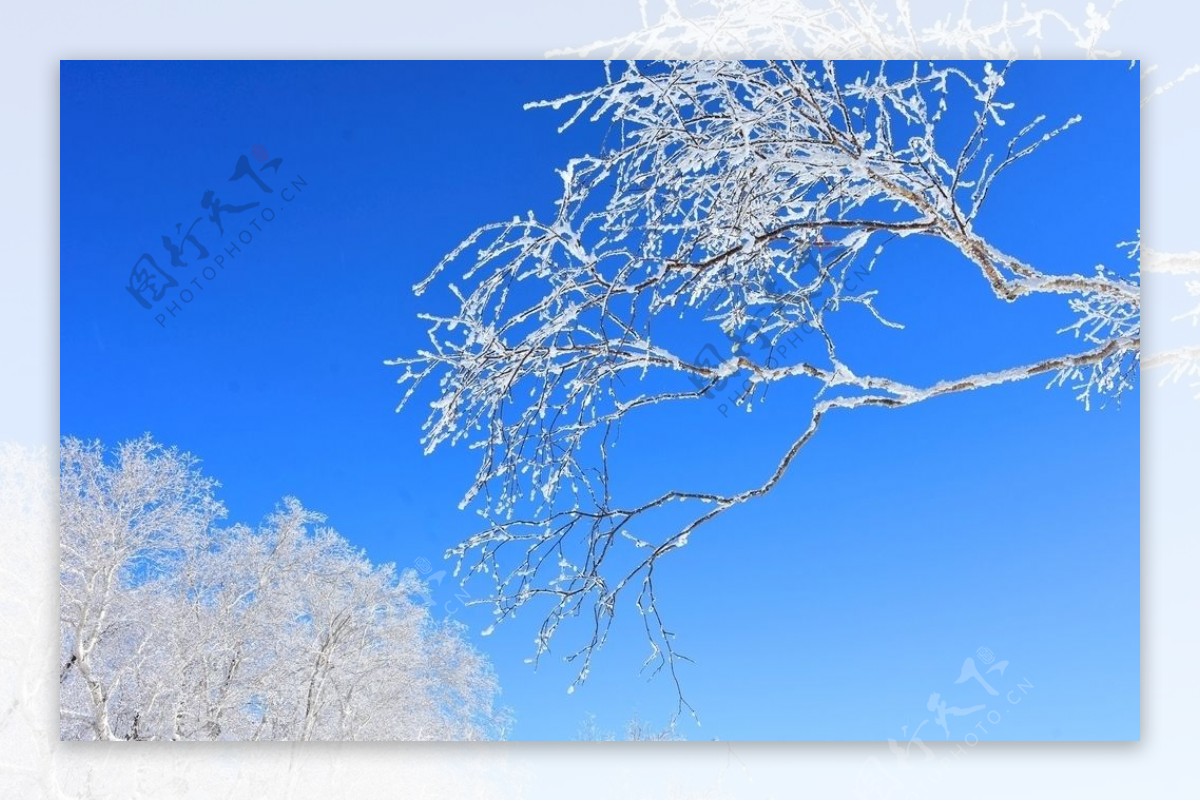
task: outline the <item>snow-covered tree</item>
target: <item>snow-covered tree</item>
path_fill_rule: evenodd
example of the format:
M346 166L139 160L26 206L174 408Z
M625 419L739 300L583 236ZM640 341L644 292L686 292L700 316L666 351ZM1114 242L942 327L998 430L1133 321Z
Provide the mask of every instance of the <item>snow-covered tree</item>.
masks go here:
M631 595L651 641L650 663L675 673L675 653L655 597L659 559L684 546L701 526L775 488L827 418L870 407L899 408L950 395L1033 378L1071 387L1085 406L1129 390L1140 354L1140 290L1137 272L1081 265L1047 267L1000 249L975 228L998 179L1080 120L1029 116L1019 123L1003 89L1010 65L889 64L865 71L835 62L695 62L606 64L603 86L530 106L570 110L566 126L591 123L606 134L598 153L574 158L560 170L563 188L553 214L521 216L477 229L413 288L418 294L443 281L455 299L450 313L427 313L429 347L388 362L401 368L402 409L427 381L437 387L422 439L427 451L462 442L480 451L479 467L462 500L486 518L485 528L449 551L466 580L478 572L495 582L487 598L499 623L531 604L541 618L535 653L543 655L563 621L583 616L591 631L567 658L579 666L574 685L584 680L622 600ZM982 358L979 369L921 385L857 365L841 345L847 322L899 329L877 292L861 289L852 274L912 236L940 242L1003 305L1049 296L1064 302L1064 336L1059 354L997 367ZM811 388L812 406L760 475L735 492L681 487L643 497L615 497L609 471L611 451L622 422L662 405L693 403L728 385L738 387L734 404L748 412L770 387L783 384ZM732 343L717 359L695 358L695 337L680 336L681 326L710 327L709 340ZM785 347L801 331L814 348ZM665 508L675 517L669 524L647 522ZM955 134L945 133L952 110L959 115Z
M498 688L488 662L463 640L459 626L435 621L415 598L426 591L413 573L397 574L391 565L376 566L295 499L287 498L257 531L241 525L221 530L214 525L225 511L213 495L217 484L198 472L196 459L143 437L119 446L115 460L106 460L102 445L65 438L61 458L62 625L61 732L63 739L278 740L434 740L491 738L503 734L504 716L492 707Z
M60 453L60 612L62 645L61 688L63 736L114 739L125 734L119 728L134 721L114 721L120 706L114 696L138 685L141 669L157 642L143 617L137 585L147 586L211 542L213 523L224 515L224 508L214 497L216 482L199 474L194 457L164 449L145 437L120 445L113 463L106 461L102 445L64 438Z

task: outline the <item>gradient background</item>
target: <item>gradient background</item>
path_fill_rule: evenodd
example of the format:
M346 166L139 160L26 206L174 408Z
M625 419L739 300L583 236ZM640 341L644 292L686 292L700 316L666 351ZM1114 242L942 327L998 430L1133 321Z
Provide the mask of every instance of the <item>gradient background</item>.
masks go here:
M59 421L58 295L59 58L70 57L485 57L541 58L549 49L650 34L664 10L653 1L642 19L636 2L571 4L526 0L504 7L465 0L404 8L377 0L350 0L333 10L315 0L276 0L251 6L228 0L199 5L155 6L153 13L125 17L95 3L78 1L12 7L14 24L0 29L0 83L20 124L0 127L11 181L23 190L0 197L3 218L13 233L3 267L8 292L0 293L0 368L9 391L0 394L3 486L18 497L0 524L7 581L0 586L5 618L2 653L19 656L1 664L6 707L20 710L3 732L5 780L13 795L153 797L322 795L326 797L643 797L649 795L835 797L937 797L1191 798L1200 791L1191 763L1200 742L1200 688L1191 675L1200 656L1192 611L1200 604L1193 476L1200 435L1196 401L1185 386L1147 380L1143 385L1143 740L1139 743L986 743L956 758L958 746L932 746L939 757L899 765L885 744L684 743L659 746L498 743L469 747L452 744L274 744L250 751L238 743L198 749L130 749L119 744L65 744L57 742L57 691L51 681L57 656L58 552L53 490ZM1099 53L1083 48L1070 29L1053 26L1016 38L1011 51L1027 58L1140 57L1155 71L1144 83L1143 222L1148 244L1200 266L1192 199L1200 174L1193 148L1200 84L1189 79L1158 95L1195 62L1194 32L1200 11L1161 0L1106 7L1108 27L1100 35ZM1195 331L1170 319L1184 308L1182 276L1157 272L1144 276L1146 348L1150 353L1195 340ZM1001 15L1001 3L940 0L922 6L913 17L918 28L960 17L985 27ZM744 56L800 52L802 44L745 36L739 44L699 51ZM730 14L687 7L687 30L724 42ZM926 42L886 53L955 56L955 46ZM693 54L680 31L656 34L662 48ZM881 56L879 47L856 50L852 39L828 54ZM611 45L597 45L590 53L611 52Z

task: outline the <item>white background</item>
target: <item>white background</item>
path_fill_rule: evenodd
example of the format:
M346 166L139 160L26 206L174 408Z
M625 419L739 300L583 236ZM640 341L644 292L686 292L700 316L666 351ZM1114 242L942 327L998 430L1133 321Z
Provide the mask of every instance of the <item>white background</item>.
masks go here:
M1145 78L1147 95L1200 61L1195 42L1199 17L1192 4L1130 0L1114 8L1098 2L1090 29L1086 2L1013 4L1006 19L1043 11L1042 40L1027 35L1035 19L1006 27L1000 3L916 2L909 25L902 24L905 7L893 0L876 0L874 28L864 15L869 2L724 0L672 10L659 0L607 0L588 3L539 0L416 3L358 2L329 3L206 0L185 5L149 3L4 3L0 15L0 164L0 270L0 736L0 796L163 797L882 797L1199 797L1200 675L1196 615L1200 608L1195 470L1200 452L1200 388L1143 378L1142 522L1143 632L1142 742L1127 744L987 744L899 763L885 744L571 743L543 744L110 744L57 742L56 649L57 534L51 493L58 426L58 62L62 58L535 58L573 47L591 56L654 54L900 57L993 55L1004 48L1020 57L1135 57L1158 69ZM1147 100L1143 108L1143 237L1148 248L1185 255L1181 262L1200 270L1195 192L1200 164L1194 153L1200 93L1199 75ZM1145 275L1145 353L1200 340L1200 331L1168 318L1188 307L1179 275ZM51 459L27 474L40 447Z

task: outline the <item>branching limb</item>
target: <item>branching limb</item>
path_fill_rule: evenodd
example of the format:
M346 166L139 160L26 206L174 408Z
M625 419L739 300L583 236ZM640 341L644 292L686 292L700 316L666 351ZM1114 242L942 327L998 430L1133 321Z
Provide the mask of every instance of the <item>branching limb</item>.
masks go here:
M486 573L496 584L487 599L500 623L530 604L542 615L533 662L548 651L563 621L578 615L591 618L591 634L567 658L581 665L575 683L585 680L626 589L636 586L656 671L667 665L676 682L673 636L662 622L652 580L658 558L686 544L698 528L775 488L829 411L877 406L897 409L946 395L1049 375L1053 384L1071 384L1085 405L1117 397L1132 387L1140 346L1140 277L1106 268L1049 270L1001 251L973 229L996 181L1079 122L1075 116L1049 129L1038 116L997 148L990 136L1014 111L1002 97L1006 66L976 75L959 66L882 67L849 80L834 64L702 62L609 66L605 85L536 107L574 106L568 124L609 120L615 137L600 154L573 159L560 172L564 187L551 220L529 216L478 229L414 288L419 294L462 260L461 284L447 284L459 307L450 315L427 315L429 347L388 363L402 368L403 408L427 381L437 384L423 438L427 451L458 442L480 451L479 468L463 499L488 522L484 529L449 551L463 579ZM1062 299L1069 322L1063 329L1086 349L918 387L889 375L860 375L841 353L835 321L850 307L865 308L882 331L904 328L888 314L886 295L857 288L854 276L908 236L938 241L1005 303L1044 295ZM675 489L635 503L613 497L607 453L624 419L663 405L698 401L740 379L737 401L749 410L754 394L784 382L812 388L813 416L763 483L733 494ZM973 99L969 138L950 149L939 142L952 94ZM697 334L731 344L693 355ZM695 509L673 522L668 509ZM788 349L798 337L811 345Z

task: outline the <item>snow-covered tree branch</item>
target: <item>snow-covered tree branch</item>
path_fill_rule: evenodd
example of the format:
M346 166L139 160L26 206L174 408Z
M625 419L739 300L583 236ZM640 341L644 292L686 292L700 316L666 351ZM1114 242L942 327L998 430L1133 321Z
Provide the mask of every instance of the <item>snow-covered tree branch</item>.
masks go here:
M1148 250L1145 256L1145 270L1181 284L1174 294L1185 298L1182 308L1171 316L1170 321L1194 329L1200 322L1200 253L1194 252L1180 253L1161 253ZM1156 372L1163 383L1173 383L1186 382L1192 388L1200 387L1200 344L1189 343L1176 345L1146 355L1144 362L1147 370ZM1195 396L1200 399L1200 391Z
M865 3L836 0L638 0L641 27L625 34L579 46L552 50L550 57L603 58L737 58L802 52L825 58L921 57L932 53L963 58L1013 58L1025 52L1039 59L1065 52L1081 58L1115 58L1118 54L1100 43L1112 25L1111 16L1121 1L1081 4L1067 13L1052 4L963 2L958 10L901 0Z
M1171 311L1170 322L1175 323L1172 340L1177 337L1182 327L1190 329L1193 341L1168 345L1157 344L1153 351L1146 351L1143 360L1144 367L1153 374L1157 374L1161 383L1187 382L1192 388L1200 387L1200 345L1195 342L1195 331L1200 319L1200 252L1164 252L1147 247L1142 254L1143 271L1169 284L1171 288L1167 294L1173 299L1182 297L1184 302ZM1150 80L1158 70L1153 66L1143 70L1143 108L1200 74L1200 64L1193 64L1167 81L1152 85ZM1194 396L1200 399L1200 391Z
M64 438L61 456L61 614L60 723L62 739L201 740L432 740L489 738L503 734L504 717L492 707L498 689L488 662L462 639L459 627L435 621L413 599L426 590L411 572L398 575L391 566L375 566L295 499L286 499L260 529L214 527L225 510L215 498L216 483L200 474L195 458L142 438L122 444L111 461L100 444Z
M1003 97L1007 66L892 64L844 76L845 64L777 61L608 64L603 86L530 107L570 110L566 125L600 125L608 133L599 153L572 159L560 172L563 188L553 215L528 215L478 228L414 288L420 294L441 281L455 297L453 312L426 315L429 347L388 363L402 368L403 408L427 381L437 386L423 437L427 452L460 442L480 451L479 467L463 498L487 520L484 529L449 552L465 575L488 574L495 584L489 599L499 623L531 604L541 617L535 655L543 655L567 618L583 616L591 632L566 657L577 662L576 684L585 680L622 599L631 595L653 647L648 663L676 675L672 634L660 614L655 581L660 562L713 519L775 488L825 421L865 407L901 408L936 398L1034 378L1071 388L1086 408L1131 389L1141 344L1139 272L1086 265L1041 265L996 246L975 228L998 181L1044 147L1052 148L1081 118L1032 116L1014 125L1014 105ZM888 313L885 295L859 289L851 272L914 236L941 244L1000 304L1021 304L1038 297L1060 299L1065 321L1059 354L996 366L985 353L974 371L923 384L859 366L842 345L847 317L886 330L904 327ZM772 462L735 493L683 487L641 498L614 497L609 459L623 421L656 406L699 402L727 384L740 386L735 404L749 412L770 387L786 383L811 389L812 407ZM695 359L695 331L732 344L716 360ZM948 118L969 106L971 122L959 133L947 133ZM678 517L666 525L646 520L669 506ZM812 347L787 347L800 330Z

